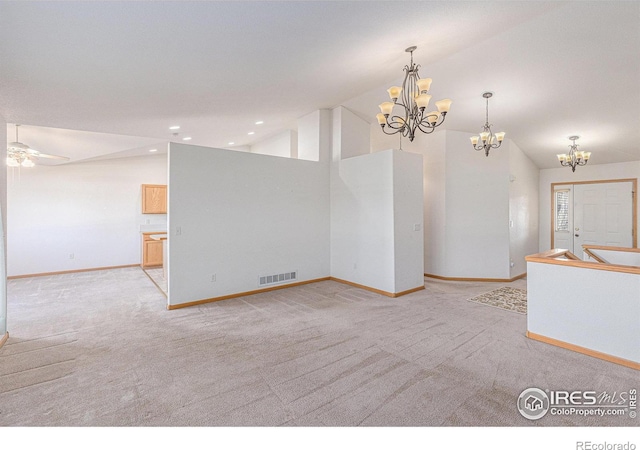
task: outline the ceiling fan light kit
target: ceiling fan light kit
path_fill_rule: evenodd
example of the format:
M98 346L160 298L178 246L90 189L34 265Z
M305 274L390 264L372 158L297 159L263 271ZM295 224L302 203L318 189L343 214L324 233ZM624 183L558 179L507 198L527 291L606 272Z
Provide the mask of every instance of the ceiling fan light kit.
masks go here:
M61 156L45 154L31 148L27 145L19 142L18 132L20 125L16 124L15 126L16 130L16 141L8 144L6 163L8 167L21 167L30 168L35 166L35 160L42 158L56 159L69 160L69 158Z

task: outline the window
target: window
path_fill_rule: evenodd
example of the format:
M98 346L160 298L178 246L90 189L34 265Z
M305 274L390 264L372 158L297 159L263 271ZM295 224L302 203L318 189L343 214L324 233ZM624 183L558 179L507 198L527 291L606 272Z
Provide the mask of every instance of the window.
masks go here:
M569 231L569 190L559 190L555 192L555 231L564 231L568 232Z

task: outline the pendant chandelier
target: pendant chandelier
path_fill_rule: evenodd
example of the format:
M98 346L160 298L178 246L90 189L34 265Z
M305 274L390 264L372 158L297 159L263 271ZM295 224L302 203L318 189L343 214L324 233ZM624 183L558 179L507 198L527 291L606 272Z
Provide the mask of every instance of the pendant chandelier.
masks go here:
M394 86L388 89L391 101L385 102L379 105L381 111L376 117L384 133L390 135L399 133L413 142L417 130L428 134L433 132L437 127L443 123L451 105L451 99L443 99L435 103L437 111L424 112L432 96L428 94L432 80L428 78L420 79L418 72L420 66L413 63L413 51L418 47L412 46L404 50L411 54L410 65L404 67L405 75L402 86ZM393 114L394 105L401 109L397 114Z
M575 142L580 136L570 136L569 139L573 142L570 146L569 144L570 150L569 154L558 154L557 156L559 161L562 166L566 166L571 167L573 172L575 172L575 168L579 165L581 166L586 165L590 157L591 152L578 151L578 146Z
M506 133L504 132L499 132L494 135L491 129L491 124L489 124L488 115L488 108L489 98L491 98L493 94L492 92L484 92L482 96L486 99L486 118L482 133L478 136L474 136L470 138L474 149L478 152L484 150L486 156L489 157L489 151L500 147Z

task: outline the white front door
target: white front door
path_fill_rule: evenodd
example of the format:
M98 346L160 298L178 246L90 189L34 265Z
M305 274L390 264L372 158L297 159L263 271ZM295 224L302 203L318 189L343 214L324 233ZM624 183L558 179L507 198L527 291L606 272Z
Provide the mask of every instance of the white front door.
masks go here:
M582 255L582 245L586 244L625 247L633 247L633 211L632 202L633 198L631 182L617 182L613 183L577 184L573 186L573 202L574 206L573 217L574 250Z

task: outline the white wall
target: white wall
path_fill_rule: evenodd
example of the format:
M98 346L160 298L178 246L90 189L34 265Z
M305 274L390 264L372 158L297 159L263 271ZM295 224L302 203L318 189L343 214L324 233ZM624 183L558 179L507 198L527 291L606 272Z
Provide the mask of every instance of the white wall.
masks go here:
M340 160L332 174L331 197L331 276L391 293L396 293L423 286L422 217L423 213L421 156L394 150L389 150ZM418 230L414 230L414 225L418 225Z
M319 161L328 163L331 159L332 133L332 111L325 109L317 110L298 119L298 159L313 161Z
M445 233L445 273L439 275L450 277L481 278L509 278L509 160L509 153L502 148L492 151L487 158L483 152L473 151L469 139L473 134L446 130L445 195L446 222Z
M640 178L640 161L633 161L624 163L593 165L591 163L577 168L575 173L566 167L560 167L553 169L540 169L539 194L540 208L539 247L539 251L549 250L551 243L551 183L623 179L636 178ZM638 221L636 229L640 230L640 214L638 214Z
M633 361L640 362L640 347L637 342L640 331L640 303L637 296L640 291L640 275L549 264L528 262L527 293L528 300L527 325L528 331L585 348ZM567 283L566 280L581 280L575 283Z
M445 194L446 172L445 168L446 160L446 140L447 134L443 132L436 132L429 136L428 142L420 148L423 158L424 215L423 219L424 227L424 272L430 274L445 274L446 248L445 242L446 220Z
M253 144L250 151L253 153L292 158L298 158L298 137L296 132L292 130L285 130L285 131Z
M510 277L512 278L526 272L526 264L525 257L538 252L538 246L539 196L539 169L519 148L513 141L507 139L498 151L504 149L508 151L509 157L509 170L510 174L509 191L509 213L510 261L513 265L510 270Z
M446 171L446 140L447 134L442 130L429 135L417 136L413 142L403 139L403 152L421 154L423 162L423 196L424 200L423 211L423 257L424 273L433 274L444 274L446 270L446 243L445 239L446 223L445 193ZM383 145L389 145L393 148L398 148L399 144L398 137L385 135L376 122L370 126L371 138L371 151L376 152L384 150Z
M473 150L469 138L474 134L441 129L433 134L417 136L413 143L403 138L402 145L405 152L419 153L423 155L424 197L424 269L427 274L456 278L489 278L508 279L525 272L524 256L537 252L538 230L537 168L519 149L513 142L507 139L501 148L492 150L489 156ZM399 145L398 136L385 136L377 123L370 127L372 152L378 152L385 145ZM511 172L517 177L514 183L509 182ZM514 260L514 267L510 269L510 259ZM511 217L515 226L509 228Z
M7 299L6 278L7 274L6 267L7 260L6 249L6 234L5 232L7 224L7 171L5 167L5 170L0 170L0 263L0 338L7 332ZM0 115L0 143L7 143L7 125L4 118ZM0 145L0 165L6 160L6 145Z
M315 162L171 143L169 152L169 303L173 305L259 289L258 276L297 270L300 282L329 276L329 179L328 164ZM217 281L210 281L214 273ZM181 235L175 234L180 227Z
M344 159L366 154L370 153L370 124L343 106L332 109L333 125L332 129L333 147L333 160Z
M424 245L423 216L424 212L422 155L399 151L392 151L393 159L393 203L395 284L393 293L402 292L424 285Z
M8 274L11 276L134 264L141 263L140 226L149 221L160 229L166 228L166 215L142 215L141 210L141 184L167 184L167 161L166 154L140 157L112 159L54 166L37 165L28 169L21 169L19 178L16 170L14 179L9 168L8 195Z
M331 196L331 276L388 292L395 293L394 244L394 232L393 151L387 151L346 159L338 162L337 173L332 173Z

